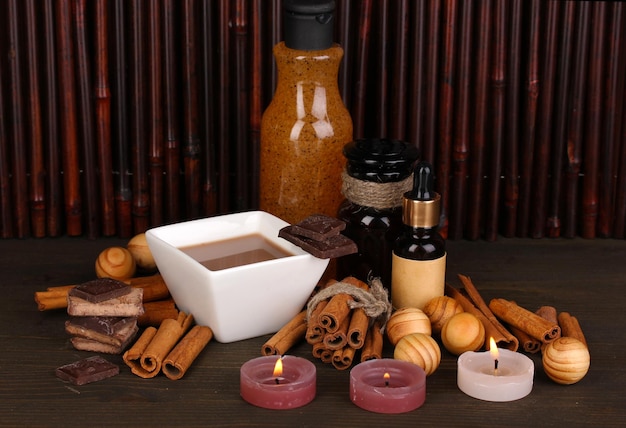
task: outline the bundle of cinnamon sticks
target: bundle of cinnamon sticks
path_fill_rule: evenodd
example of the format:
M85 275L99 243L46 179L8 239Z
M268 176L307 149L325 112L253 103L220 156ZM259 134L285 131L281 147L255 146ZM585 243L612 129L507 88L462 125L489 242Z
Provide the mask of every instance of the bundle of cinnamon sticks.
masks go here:
M310 301L307 310L301 312L266 342L262 348L262 355L282 355L296 343L303 339L313 346L312 354L323 362L332 364L336 369L345 370L351 366L358 350L361 354L360 361L382 357L383 339L382 329L391 309L388 298L378 298L378 310L372 310L372 306L359 304L360 296L370 296L370 285L353 277L346 277L342 281L330 280ZM372 297L369 303L376 305Z

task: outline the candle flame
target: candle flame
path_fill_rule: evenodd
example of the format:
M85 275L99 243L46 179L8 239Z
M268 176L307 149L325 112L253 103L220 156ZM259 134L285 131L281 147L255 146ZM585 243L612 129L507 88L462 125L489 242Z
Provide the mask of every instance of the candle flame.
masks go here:
M283 372L283 369L282 358L278 358L275 365L273 372L273 376L276 377L278 377L282 376Z
M385 372L383 376L385 382L385 386L389 386L390 374L387 372Z
M499 352L495 341L492 336L491 338L490 336L490 350L489 348L490 353L494 360L497 360L499 356Z

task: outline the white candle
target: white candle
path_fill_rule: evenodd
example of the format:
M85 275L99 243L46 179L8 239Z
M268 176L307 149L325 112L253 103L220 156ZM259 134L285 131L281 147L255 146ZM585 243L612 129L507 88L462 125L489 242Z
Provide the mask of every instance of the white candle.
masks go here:
M457 383L460 390L472 397L486 401L501 402L511 401L523 398L531 392L533 384L534 372L534 364L532 360L520 353L494 347L495 352L465 352L458 359Z

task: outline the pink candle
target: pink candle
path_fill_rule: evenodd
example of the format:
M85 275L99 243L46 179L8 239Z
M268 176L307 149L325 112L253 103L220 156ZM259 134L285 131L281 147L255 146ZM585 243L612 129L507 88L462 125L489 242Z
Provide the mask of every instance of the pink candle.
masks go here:
M426 375L423 369L415 364L405 361L390 359L376 359L360 363L351 370L350 377L350 392L352 402L363 409L379 413L401 413L411 411L420 407L425 402Z
M240 394L244 400L254 405L269 409L288 409L300 407L309 403L314 399L316 392L316 370L313 363L305 359L292 356L266 356L253 359L243 364L240 370Z

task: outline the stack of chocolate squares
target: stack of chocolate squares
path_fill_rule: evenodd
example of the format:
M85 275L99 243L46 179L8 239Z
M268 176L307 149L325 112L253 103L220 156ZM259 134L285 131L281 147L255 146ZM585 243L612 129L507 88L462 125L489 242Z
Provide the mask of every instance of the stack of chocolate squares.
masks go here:
M100 278L82 284L71 289L68 293L68 302L67 311L71 318L65 322L65 331L72 335L71 342L76 349L88 351L112 354L121 354L138 332L137 318L144 313L143 302L143 289L132 287L123 282L109 278Z

